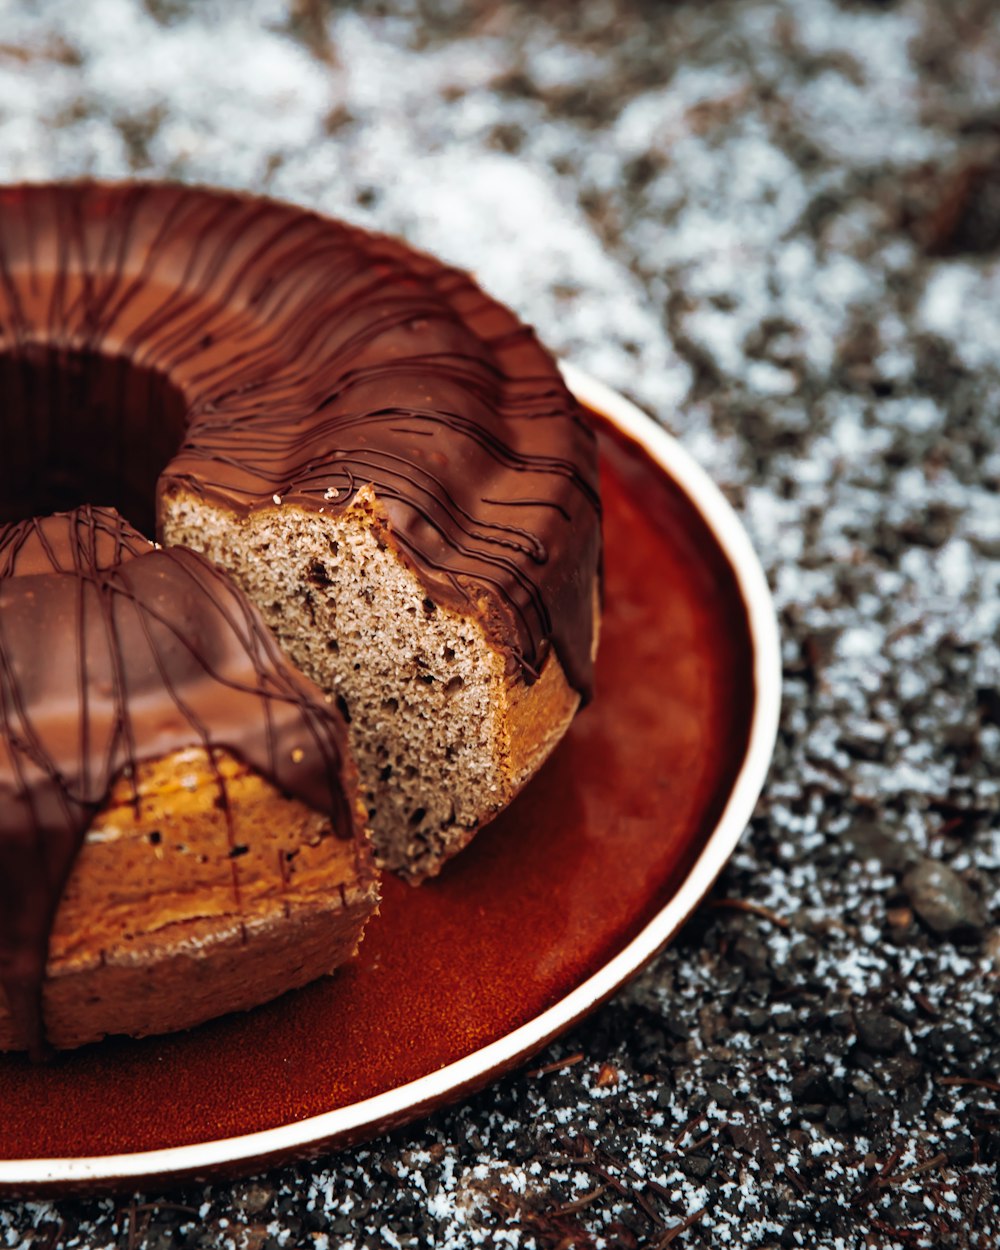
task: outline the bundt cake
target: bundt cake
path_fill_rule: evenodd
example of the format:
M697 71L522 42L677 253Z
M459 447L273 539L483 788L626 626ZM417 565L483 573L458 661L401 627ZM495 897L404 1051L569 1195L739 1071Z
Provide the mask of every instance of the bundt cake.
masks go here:
M249 597L291 661L343 716L360 776L360 793L380 861L415 882L436 872L534 773L590 694L599 615L600 524L595 440L553 362L530 331L462 274L391 240L282 204L233 194L156 184L86 184L0 189L0 429L0 523L73 508L88 500L115 507L144 534L156 532L167 549L124 561L123 570L171 560L204 573L214 561ZM214 735L201 760L228 794L246 766L270 802L300 802L284 776L256 767L245 744ZM357 864L345 873L346 913L374 896L354 822ZM108 762L88 801L105 805L93 828L109 828L121 783ZM133 760L128 785L162 795L175 777L146 778L147 751ZM74 645L65 623L37 625L45 652ZM48 778L53 787L82 768L79 744ZM0 814L0 843L12 844L6 817ZM55 953L63 930L61 909L52 938ZM140 539L116 540L119 555ZM343 804L334 828L349 828Z

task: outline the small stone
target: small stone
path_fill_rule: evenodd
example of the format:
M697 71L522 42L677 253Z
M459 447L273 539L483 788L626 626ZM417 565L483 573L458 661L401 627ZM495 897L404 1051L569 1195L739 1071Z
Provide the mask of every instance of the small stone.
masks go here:
M903 880L903 887L913 908L928 927L941 936L959 933L978 933L986 923L981 901L971 888L949 867L941 862L923 859L907 872Z
M945 728L941 734L943 743L957 754L965 754L975 750L978 745L978 738L979 728L978 724L963 722L958 722Z
M858 858L864 861L875 860L890 872L903 872L916 861L916 852L898 837L880 825L868 820L857 823L848 830L847 837L854 848Z
M907 1125L915 1123L922 1112L926 1099L921 1090L915 1086L911 1086L904 1091L896 1106L896 1114L901 1125Z
M875 735L851 734L843 734L840 739L840 744L846 752L855 758L873 762L885 760L886 752L886 739L884 734Z
M844 1129L847 1125L849 1121L849 1116L846 1107L838 1105L834 1105L827 1109L825 1120L827 1127L834 1131L838 1132Z
M734 957L753 973L762 973L767 971L769 953L766 944L759 938L749 933L743 933L737 939L732 948Z
M620 1073L611 1063L603 1063L600 1068L595 1083L597 1088L605 1088L617 1085L620 1079Z
M734 1096L728 1087L719 1083L712 1083L707 1086L707 1093L709 1097L716 1102L719 1107L724 1108L728 1108L732 1106L734 1102Z
M804 1050L805 1057L813 1063L822 1063L828 1054L835 1054L842 1056L845 1052L845 1045L841 1039L834 1040L824 1036L817 1036L808 1040L805 1045ZM811 1018L807 1027L814 1027Z
M830 1097L829 1081L825 1073L816 1068L810 1068L797 1074L792 1080L791 1089L794 1100L798 1103L823 1103Z
M891 1016L874 1012L867 1012L858 1015L856 1023L859 1043L867 1050L875 1054L890 1055L902 1048L906 1042L906 1033L905 1026Z
M947 1152L950 1161L961 1166L971 1164L974 1160L974 1139L967 1133L960 1133L948 1143Z
M969 1057L976 1049L975 1043L964 1030L951 1026L942 1025L931 1029L926 1036L925 1040L930 1050L937 1055L950 1055L961 1060Z
M898 1090L909 1088L923 1090L924 1086L925 1066L923 1061L915 1055L907 1054L897 1055L889 1066L892 1087Z
M258 1215L271 1205L277 1191L273 1184L262 1181L251 1181L236 1188L233 1193L233 1204L236 1209L247 1215Z
M744 1154L752 1155L758 1160L772 1160L775 1156L774 1147L767 1129L760 1124L743 1125L730 1123L723 1130L736 1150Z
M687 1157L680 1165L685 1174L696 1179L704 1179L712 1171L712 1161L710 1157L696 1154Z
M869 1110L881 1116L889 1116L894 1109L894 1100L884 1094L878 1092L874 1092L867 1095L865 1100Z

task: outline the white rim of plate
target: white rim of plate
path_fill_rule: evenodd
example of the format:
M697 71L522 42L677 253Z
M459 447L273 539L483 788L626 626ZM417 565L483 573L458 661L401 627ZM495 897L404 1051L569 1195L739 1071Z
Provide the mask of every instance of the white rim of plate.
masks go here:
M312 1146L348 1137L363 1139L365 1131L404 1117L408 1111L444 1104L450 1094L517 1065L609 997L662 948L702 900L730 856L749 821L764 784L777 733L781 692L780 644L775 613L765 574L737 515L707 474L670 434L628 400L572 364L560 365L567 385L583 405L598 412L643 447L685 493L704 519L733 569L744 602L753 646L755 695L746 755L724 810L687 877L671 900L619 953L564 998L514 1031L441 1069L371 1098L290 1124L236 1137L128 1154L0 1161L0 1187L82 1185L196 1173L248 1161L267 1166L269 1157L295 1156Z

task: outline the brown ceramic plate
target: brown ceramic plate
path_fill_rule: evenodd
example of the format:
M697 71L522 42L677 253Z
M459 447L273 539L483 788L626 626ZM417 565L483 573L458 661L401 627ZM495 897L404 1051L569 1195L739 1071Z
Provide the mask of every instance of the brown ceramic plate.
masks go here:
M248 1014L229 1017L184 1034L141 1041L112 1040L34 1067L19 1056L0 1056L0 1190L23 1193L131 1185L154 1178L244 1172L363 1140L460 1098L516 1066L613 993L663 946L706 893L744 829L763 782L776 733L780 680L777 634L767 584L739 521L708 478L661 428L608 389L567 367L567 381L600 419L606 554L606 597L596 696L527 791L437 879L417 890L387 880L382 914L370 925L358 960L335 976Z

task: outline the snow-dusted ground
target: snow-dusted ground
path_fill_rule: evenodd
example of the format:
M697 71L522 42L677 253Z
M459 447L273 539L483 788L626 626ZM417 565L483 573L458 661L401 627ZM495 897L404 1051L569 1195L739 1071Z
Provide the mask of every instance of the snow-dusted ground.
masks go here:
M735 501L766 564L783 622L787 698L773 776L757 815L716 894L761 905L777 917L707 907L642 979L546 1057L585 1055L562 1073L514 1077L462 1107L375 1146L245 1183L128 1199L0 1207L0 1243L9 1246L659 1246L686 1216L676 1246L993 1247L1000 1244L1000 1008L1000 333L1000 12L990 0L752 0L681 4L604 0L557 6L453 0L344 4L171 0L8 0L0 5L0 176L5 180L77 174L163 176L263 190L391 231L468 268L537 327L552 348L632 395L677 433ZM934 865L957 929L934 933L924 886Z

